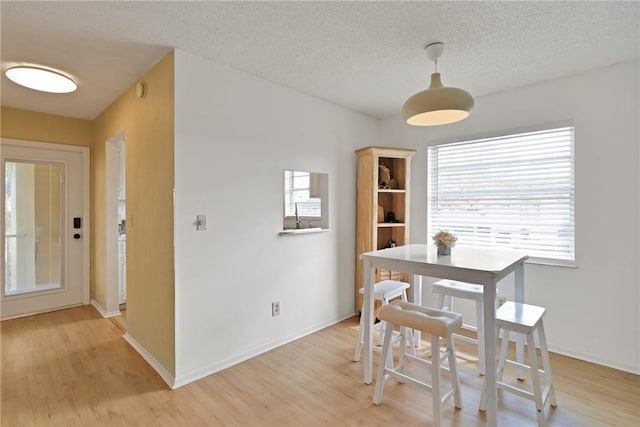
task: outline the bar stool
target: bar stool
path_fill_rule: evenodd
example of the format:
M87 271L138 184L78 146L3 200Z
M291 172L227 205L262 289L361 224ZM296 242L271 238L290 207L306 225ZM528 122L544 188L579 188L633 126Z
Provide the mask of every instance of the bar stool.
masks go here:
M433 283L432 288L433 293L439 294L439 308L446 311L453 311L453 297L466 299L475 301L476 309L477 335L477 339L454 333L454 337L463 341L477 345L479 374L484 376L485 372L484 331L483 310L483 286L452 280L444 279ZM463 328L470 330L471 326L463 323Z
M452 334L462 326L462 315L452 312L439 310L401 301L396 301L380 308L378 312L378 317L387 323L384 339L382 354L378 369L373 400L374 405L378 405L382 402L384 385L387 376L392 376L402 382L407 382L431 391L433 402L433 417L435 427L440 425L442 404L453 395L456 408L462 408L459 379L457 373L455 352ZM410 354L406 354L405 335L412 335L408 328L420 330L425 333L431 334L431 360L426 360ZM420 381L405 374L405 366L407 360L417 361L431 366L431 384ZM397 369L388 366L388 359L393 357L391 341L395 325L400 327L401 340L400 351L400 362ZM442 397L440 388L441 380L441 365L447 358L451 377L451 387ZM446 337L446 348L444 352L440 353L439 337Z
M551 406L557 407L557 403L553 386L552 375L543 323L544 308L526 304L522 304L508 301L496 311L497 337L503 330L503 335L496 375L498 388L528 399L535 402L537 413L537 421L539 426L545 426L544 408L548 400ZM528 366L506 358L510 332L525 334L529 360ZM532 391L528 391L503 382L505 364L528 370L532 380ZM543 367L539 370L535 345L534 332L537 333L541 352ZM483 388L480 403L480 410L484 411L486 407L486 392ZM541 389L540 375L545 379L545 388Z
M391 299L400 297L402 301L407 302L407 297L406 290L410 287L409 283L393 280L383 280L373 285L374 300L382 301L381 302L383 306L388 304ZM364 329L363 324L364 320L364 316L361 314L359 326L358 340L355 351L354 357L354 361L359 361L361 356L362 348L364 344ZM380 341L381 343L384 332L384 326L383 322L374 325L375 328L380 328ZM415 355L413 335L409 339L409 343L412 349L412 353ZM364 288L360 288L359 292L363 295L364 293ZM373 348L379 350L379 346Z

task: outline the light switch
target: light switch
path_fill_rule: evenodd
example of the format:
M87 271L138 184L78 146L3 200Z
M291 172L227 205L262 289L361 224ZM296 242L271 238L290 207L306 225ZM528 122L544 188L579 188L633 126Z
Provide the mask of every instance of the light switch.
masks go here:
M199 231L205 231L206 229L206 215L197 215L196 220L196 229Z

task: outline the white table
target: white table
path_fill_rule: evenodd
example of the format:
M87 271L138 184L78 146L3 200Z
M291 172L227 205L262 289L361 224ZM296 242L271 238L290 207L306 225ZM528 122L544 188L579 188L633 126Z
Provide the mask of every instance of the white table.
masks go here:
M496 335L488 331L495 331L495 315L496 283L511 273L515 273L515 289L514 298L516 302L524 302L524 263L528 255L522 252L458 246L454 247L450 256L438 256L435 245L413 244L364 253L360 256L364 263L364 297L362 314L364 318L364 382L369 385L372 381L372 343L373 331L371 327L373 314L373 302L374 268L381 268L408 273L415 275L414 284L418 286L414 291L414 302L421 303L421 277L425 276L462 281L484 285L484 328L488 332L484 334L486 370L485 381L487 389L487 425L497 426L496 352ZM523 341L519 341L517 347L517 360L523 361Z

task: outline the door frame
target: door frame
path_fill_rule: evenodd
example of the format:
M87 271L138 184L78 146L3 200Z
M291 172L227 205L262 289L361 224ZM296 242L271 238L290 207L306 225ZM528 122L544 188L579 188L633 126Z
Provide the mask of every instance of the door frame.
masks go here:
M90 204L90 148L88 147L37 141L8 138L1 138L1 147L12 146L22 148L31 148L55 151L59 151L79 153L82 155L82 172L83 186L82 216L84 224L82 228L82 252L83 256L82 301L83 305L90 304L90 257L91 227ZM4 320L45 312L50 310L41 311L2 318ZM0 260L3 272L3 276L1 281L4 287L4 256ZM0 224L0 229L4 235L4 219ZM0 251L4 254L4 249L0 249Z

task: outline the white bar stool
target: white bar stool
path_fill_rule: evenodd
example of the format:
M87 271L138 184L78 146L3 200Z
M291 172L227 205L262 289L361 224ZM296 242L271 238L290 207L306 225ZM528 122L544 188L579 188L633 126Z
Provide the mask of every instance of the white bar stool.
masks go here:
M545 426L544 408L548 400L551 406L557 407L557 403L553 386L552 375L543 323L544 308L526 304L522 304L509 301L500 307L496 313L497 337L503 330L503 336L497 368L497 387L535 402L537 413L537 421L539 426ZM506 358L510 332L525 334L530 366ZM528 391L503 382L504 368L506 364L528 370L532 379L532 391ZM537 356L534 336L534 332L537 332L543 364L542 369L538 368ZM483 388L480 403L480 410L485 411L486 392ZM540 378L541 374L545 380L545 386L542 391Z
M433 293L439 294L439 308L446 311L453 311L453 297L466 299L475 301L476 309L477 335L477 339L454 333L454 337L463 341L477 345L479 374L484 376L485 372L484 330L483 315L483 286L452 280L444 279L433 283L432 288ZM463 323L463 328L468 329L473 328L469 325Z
M462 319L461 314L439 310L401 301L396 301L380 308L378 312L378 317L387 323L384 339L381 359L379 363L373 400L374 405L378 405L382 402L384 385L388 375L395 378L402 382L407 382L431 391L433 402L433 418L435 426L440 426L442 404L453 395L456 408L462 408L459 380L457 373L455 352L452 334L462 326ZM431 360L425 360L410 354L406 354L406 347L405 336L413 334L409 328L419 330L425 333L431 334ZM430 384L420 381L405 374L405 366L407 359L420 362L431 366L432 380ZM391 341L395 325L400 326L401 339L399 368L388 367L388 359L393 358ZM440 391L442 362L448 359L451 378L451 387L443 396ZM446 338L446 348L444 352L440 353L440 337Z
M382 301L381 302L383 306L388 304L391 299L400 297L402 301L407 302L407 295L406 290L410 287L409 283L393 280L384 280L374 284L374 290L373 288L374 300ZM359 361L361 356L362 348L364 344L364 329L363 325L364 317L362 314L360 320L358 338L354 356L354 361ZM384 326L383 322L374 325L375 328L380 328L380 341L381 343L384 332ZM415 350L413 336L409 337L409 343L412 349L412 354L415 354ZM364 295L364 289L360 287L359 293ZM380 350L380 347L375 346L374 349Z

